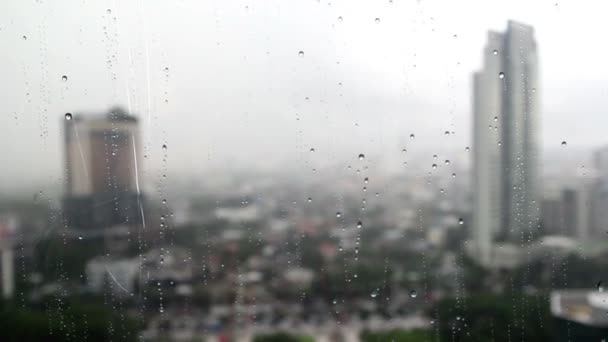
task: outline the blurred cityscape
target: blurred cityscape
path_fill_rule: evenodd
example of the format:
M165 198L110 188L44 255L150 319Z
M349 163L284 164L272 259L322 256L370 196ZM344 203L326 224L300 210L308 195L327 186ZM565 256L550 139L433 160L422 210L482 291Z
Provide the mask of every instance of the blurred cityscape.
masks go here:
M456 158L471 160L470 167L442 155L411 155L406 144L396 147L404 166L428 170L423 182L404 171L392 172L370 168L366 153L353 155L349 164L328 165L322 178L294 176L286 170L225 170L177 181L177 188L165 198L144 190L142 174L147 156L141 145L146 132L135 114L117 106L96 114L62 113L64 150L65 178L61 199L38 192L31 201L7 196L0 197L0 241L3 302L0 314L4 340L262 341L599 341L608 336L608 294L604 293L603 279L608 279L608 144L589 152L593 163L573 174L560 171L574 166L563 161L545 164L539 145L542 85L538 81L538 60L533 27L510 21L505 32L489 32L481 69L473 74L472 142ZM166 160L176 146L167 143L157 145ZM332 168L346 169L347 177L342 172L332 177ZM417 138L404 132L405 142Z

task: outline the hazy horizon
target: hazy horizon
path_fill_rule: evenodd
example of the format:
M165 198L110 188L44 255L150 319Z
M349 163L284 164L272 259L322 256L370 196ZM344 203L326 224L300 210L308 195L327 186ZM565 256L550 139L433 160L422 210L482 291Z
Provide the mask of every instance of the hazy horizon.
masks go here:
M283 163L307 173L313 163L354 162L358 153L390 159L397 157L404 146L412 153L438 153L457 160L456 153L470 144L471 107L471 73L479 68L488 29L503 31L511 18L534 26L540 57L541 135L543 150L558 149L562 140L569 143L564 153L588 150L608 144L604 128L608 122L604 114L608 108L608 49L600 43L608 25L602 18L606 6L600 3L581 7L572 2L497 2L477 1L442 4L431 2L385 1L370 8L350 2L300 1L286 5L279 1L253 2L165 3L159 1L115 4L68 2L57 3L8 1L0 4L0 36L5 40L5 53L0 54L0 68L5 80L0 91L5 109L0 121L5 130L0 141L5 148L2 189L61 181L64 164L61 124L64 113L92 112L101 114L117 104L138 115L147 159L144 164L148 173L160 172L200 174L223 167L250 168ZM168 162L162 162L161 144L168 144ZM485 16L460 18L476 8Z

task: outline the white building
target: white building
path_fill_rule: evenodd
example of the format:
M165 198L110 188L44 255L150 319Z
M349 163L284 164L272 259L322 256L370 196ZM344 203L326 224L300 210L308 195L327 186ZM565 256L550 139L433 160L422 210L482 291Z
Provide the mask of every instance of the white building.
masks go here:
M474 74L473 98L473 190L474 209L473 222L473 236L478 262L484 266L492 263L493 241L499 237L517 242L521 240L521 233L537 228L539 217L538 141L538 128L539 112L536 44L534 40L532 27L510 21L505 33L489 32L487 44L484 51L484 64L482 69Z
M101 256L93 259L87 263L86 268L87 285L92 292L97 293L101 293L109 288L117 295L126 296L133 294L141 264L138 259L113 259Z

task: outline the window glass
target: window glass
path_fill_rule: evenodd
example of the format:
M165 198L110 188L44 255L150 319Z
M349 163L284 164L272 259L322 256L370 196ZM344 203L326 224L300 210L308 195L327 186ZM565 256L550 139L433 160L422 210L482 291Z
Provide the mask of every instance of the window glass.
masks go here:
M312 0L160 1L7 1L0 2L0 85L2 158L0 164L0 341L602 341L608 337L608 295L603 291L608 278L608 141L605 133L608 122L608 50L603 43L608 27L603 3L564 1L443 1L385 0L372 2Z

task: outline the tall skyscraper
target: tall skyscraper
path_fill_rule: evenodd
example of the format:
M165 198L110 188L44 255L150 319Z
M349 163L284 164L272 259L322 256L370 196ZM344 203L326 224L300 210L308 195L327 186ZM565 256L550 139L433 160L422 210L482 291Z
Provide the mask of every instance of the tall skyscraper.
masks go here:
M66 115L64 126L67 179L63 206L65 219L70 228L89 229L108 227L124 224L137 224L142 222L141 195L139 188L139 136L137 119L119 108L114 108L104 116Z
M492 262L493 242L497 239L509 240L518 242L524 239L523 233L537 228L539 219L538 143L539 137L538 64L537 52L533 28L510 20L505 33L489 32L484 54L483 68L473 75L473 138L474 152L473 156L474 214L472 235L478 260L481 264L488 265Z

